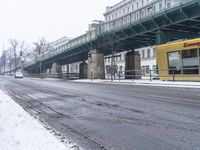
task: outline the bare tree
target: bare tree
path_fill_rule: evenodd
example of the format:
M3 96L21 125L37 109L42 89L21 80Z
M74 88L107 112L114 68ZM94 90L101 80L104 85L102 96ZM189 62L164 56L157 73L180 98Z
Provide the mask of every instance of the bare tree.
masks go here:
M7 61L7 51L3 50L1 57L1 66L3 69L3 73L5 76L5 72Z
M8 48L7 51L7 63L9 66L9 70L11 76L12 67L12 63L13 65L14 59L13 50L10 48Z
M14 57L14 64L15 68L14 68L16 72L17 66L17 48L19 44L20 43L16 40L12 39L11 38L9 42L10 44L10 52L11 50Z
M0 57L0 74L2 74L2 70L3 66L2 57Z
M33 43L35 46L34 50L37 55L44 55L46 51L47 52L49 48L49 45L47 41L43 38L41 38L41 40L40 38L38 42L35 42Z
M25 58L28 52L27 51L27 47L25 47L25 42L23 41L21 42L20 43L20 56L19 56L21 69L22 73L24 69L24 64Z
M40 73L42 73L42 65L41 58L44 57L45 53L49 51L49 43L43 38L42 38L37 42L32 43L35 45L34 52L36 57L35 58L36 61L40 60L38 61L40 61L39 64L40 65L39 68ZM37 73L37 70L36 71Z

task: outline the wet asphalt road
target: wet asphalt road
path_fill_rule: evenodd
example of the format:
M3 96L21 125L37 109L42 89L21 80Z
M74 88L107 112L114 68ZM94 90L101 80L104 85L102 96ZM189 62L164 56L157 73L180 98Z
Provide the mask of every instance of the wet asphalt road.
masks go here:
M32 115L39 117L41 121L57 131L68 141L75 145L72 149L99 150L186 150L200 150L200 90L196 89L187 89L159 87L128 85L112 85L106 84L80 83L71 81L44 79L45 80L35 79L30 79L26 78L22 80L10 78L4 78L0 77L0 86L11 95L16 102Z

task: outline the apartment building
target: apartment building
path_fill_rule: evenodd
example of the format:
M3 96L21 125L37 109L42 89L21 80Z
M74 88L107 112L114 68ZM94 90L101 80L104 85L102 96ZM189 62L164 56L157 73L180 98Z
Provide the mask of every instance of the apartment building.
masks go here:
M182 2L189 1L187 0L122 0L122 1L112 6L110 6L106 8L106 12L104 14L105 18L104 27L103 26L104 31L107 31L121 27L130 24L128 23L136 22L141 19L149 16L160 11L162 11L167 8L172 7L175 5L179 4Z

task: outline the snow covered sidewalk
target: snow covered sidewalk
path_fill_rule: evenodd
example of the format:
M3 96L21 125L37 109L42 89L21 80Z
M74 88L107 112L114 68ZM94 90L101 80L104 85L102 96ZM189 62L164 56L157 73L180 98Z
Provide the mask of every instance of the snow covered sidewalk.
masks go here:
M93 80L89 79L83 79L81 80L74 80L71 82L78 82L95 83L112 84L118 84L135 85L152 86L160 86L171 87L188 88L195 88L200 89L200 82L178 81L167 81L155 80L151 80L153 81L142 79L144 80L119 80L121 81L117 80L114 80L112 81L108 79L102 79L96 80L98 79Z
M0 90L0 150L70 150L69 146L68 148L64 143L62 143L47 130L40 124L38 120L37 120L32 117L16 103L9 97L6 95Z

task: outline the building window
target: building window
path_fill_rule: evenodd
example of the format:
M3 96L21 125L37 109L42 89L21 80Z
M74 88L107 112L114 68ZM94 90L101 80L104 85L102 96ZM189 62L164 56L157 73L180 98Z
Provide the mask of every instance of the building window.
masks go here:
M133 13L131 16L131 21L135 21L135 15Z
M141 69L142 76L145 76L146 72L146 67L144 66L142 66Z
M146 67L146 74L149 74L150 70L150 68L148 64Z
M129 13L129 7L127 7L127 13Z
M157 66L158 65L152 65L152 69L153 73L157 74L158 73Z
M139 14L138 13L140 12L137 12L136 15L136 20L140 19L139 18Z
M156 11L156 6L154 4L153 9L153 13L157 12Z
M169 2L167 2L167 8L171 7L171 3Z
M168 64L169 68L168 66L169 72L169 74L181 74L181 66L182 68L181 58L180 51L175 51L177 52L169 52L168 55Z
M145 58L145 50L142 50L142 58Z
M150 58L150 49L147 49L147 57Z
M183 70L183 74L199 74L199 62L197 53L197 49L191 49L189 50L183 50L182 53Z
M153 50L153 57L156 57L156 51L154 47Z
M122 54L120 54L119 57L120 61L122 61Z
M122 72L123 71L123 67L121 66L120 65L119 71Z
M130 23L130 16L127 16L127 23Z
M159 3L159 10L162 10L162 3Z
M141 15L140 14L141 18L144 17L144 11L142 9L140 13Z
M110 67L111 69L110 65L106 65L106 74L111 74L111 70Z
M123 23L125 26L126 22L126 17L124 17L123 19Z

